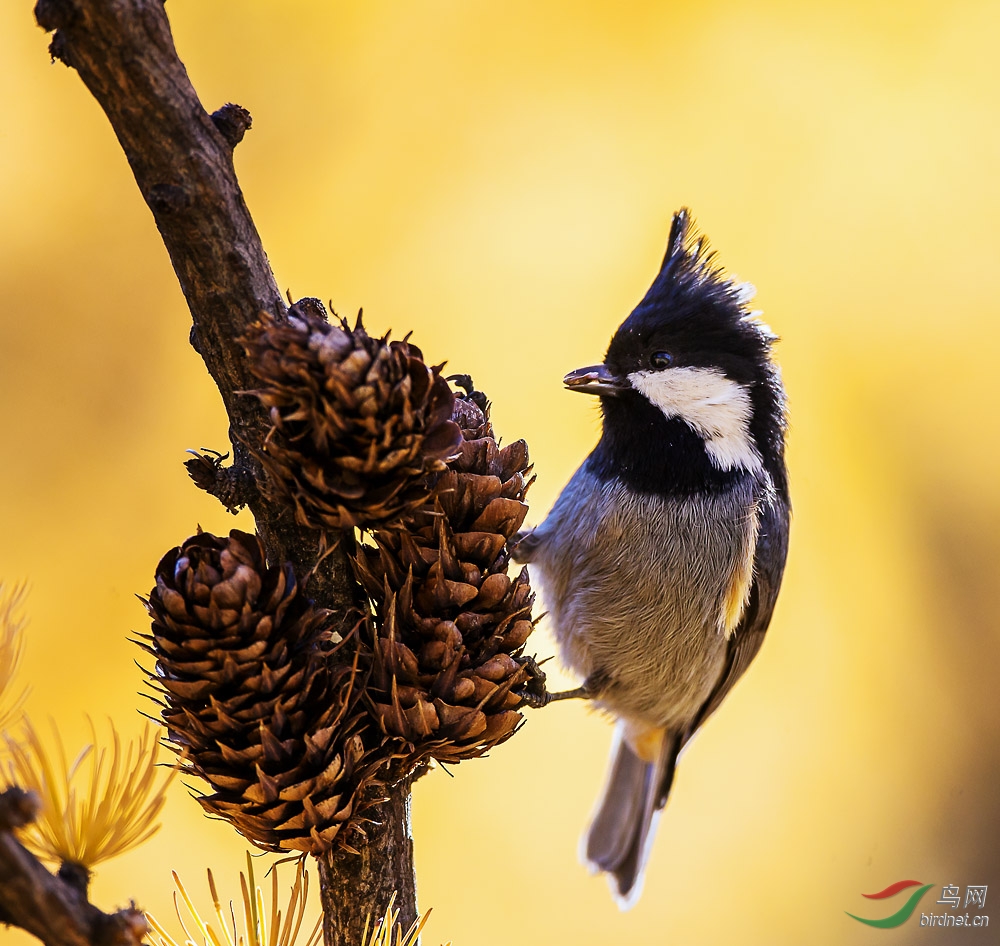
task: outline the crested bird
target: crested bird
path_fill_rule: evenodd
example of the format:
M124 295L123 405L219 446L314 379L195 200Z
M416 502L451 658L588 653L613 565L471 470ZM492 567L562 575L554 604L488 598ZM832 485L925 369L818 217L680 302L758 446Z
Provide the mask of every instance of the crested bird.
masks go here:
M583 680L578 688L536 702L584 696L616 720L609 772L580 852L592 869L605 872L622 909L637 901L658 812L667 801L679 752L724 699L758 652L775 606L787 552L790 506L784 451L786 408L780 372L771 355L774 335L748 307L754 289L725 275L686 210L674 214L662 267L643 299L615 332L602 363L572 371L563 378L566 389L598 396L602 418L601 439L568 482L541 525L518 536L514 554L540 582L562 661Z

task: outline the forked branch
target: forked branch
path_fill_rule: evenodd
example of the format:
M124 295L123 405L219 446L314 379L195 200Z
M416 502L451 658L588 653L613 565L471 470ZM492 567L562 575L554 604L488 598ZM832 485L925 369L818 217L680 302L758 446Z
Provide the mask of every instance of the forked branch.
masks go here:
M0 794L0 922L17 925L36 936L47 946L139 946L147 930L145 918L134 906L113 914L105 914L92 904L78 887L49 872L14 836L14 830L31 822L38 812L38 799L31 794L13 786Z

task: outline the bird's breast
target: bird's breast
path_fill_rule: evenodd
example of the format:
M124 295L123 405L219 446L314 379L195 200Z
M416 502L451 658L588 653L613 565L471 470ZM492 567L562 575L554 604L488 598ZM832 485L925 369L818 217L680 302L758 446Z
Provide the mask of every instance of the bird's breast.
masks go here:
M539 541L532 563L533 577L540 578L544 606L548 609L563 660L583 677L594 676L611 681L601 700L617 713L664 722L696 712L719 677L725 656L726 640L739 621L752 580L753 547L756 541L760 482L754 477L738 480L728 492L682 497L631 491L617 478L600 478L584 465L574 476L538 531Z

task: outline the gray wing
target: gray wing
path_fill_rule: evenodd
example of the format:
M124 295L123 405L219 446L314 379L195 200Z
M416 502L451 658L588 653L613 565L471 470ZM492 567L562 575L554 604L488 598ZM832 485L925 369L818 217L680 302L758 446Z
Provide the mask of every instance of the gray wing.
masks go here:
M719 681L684 735L682 745L688 741L694 733L718 707L749 665L760 649L776 603L786 559L790 510L787 499L779 496L765 508L762 515L755 557L755 576L744 616L729 640L726 664Z

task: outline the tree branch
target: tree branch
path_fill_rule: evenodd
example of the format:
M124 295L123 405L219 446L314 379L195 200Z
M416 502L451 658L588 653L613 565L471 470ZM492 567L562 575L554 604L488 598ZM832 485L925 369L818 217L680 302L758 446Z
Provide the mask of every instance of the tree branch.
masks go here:
M148 928L142 912L133 906L113 914L106 914L90 903L80 890L51 873L15 839L13 830L33 821L38 811L37 797L13 786L0 794L0 922L17 925L41 939L48 946L139 946Z
M410 810L410 786L411 778L407 778L376 812L382 823L380 830L369 830L370 841L357 856L334 855L320 858L318 862L320 884L324 892L324 933L327 944L338 943L353 946L362 942L364 916L359 915L358 904L362 902L384 902L385 891L392 889L397 893L397 902L416 904L415 876L413 870L403 873L394 871L394 865L413 861ZM415 917L400 915L403 929L407 929ZM372 924L377 923L381 915L372 913Z
M267 427L266 415L256 399L239 394L256 386L239 340L262 309L280 316L286 309L239 186L233 164L233 149L250 125L250 113L230 103L211 115L204 109L175 50L162 0L39 0L34 10L40 26L55 33L50 48L53 57L74 68L109 118L166 247L192 315L191 341L219 388L229 416L237 477L259 472L253 454ZM400 820L408 808L409 782L390 787L384 824L370 828L372 848L394 858L392 864L375 864L376 857L338 856L323 867L322 895L327 919L327 944L358 942L366 915L381 916L394 889L404 927L416 917L411 845L379 840L409 830ZM351 577L343 548L324 555L317 536L296 526L289 510L272 506L250 489L249 503L270 559L290 561L300 576L313 571L308 593L321 605L345 615L359 603L359 589Z

